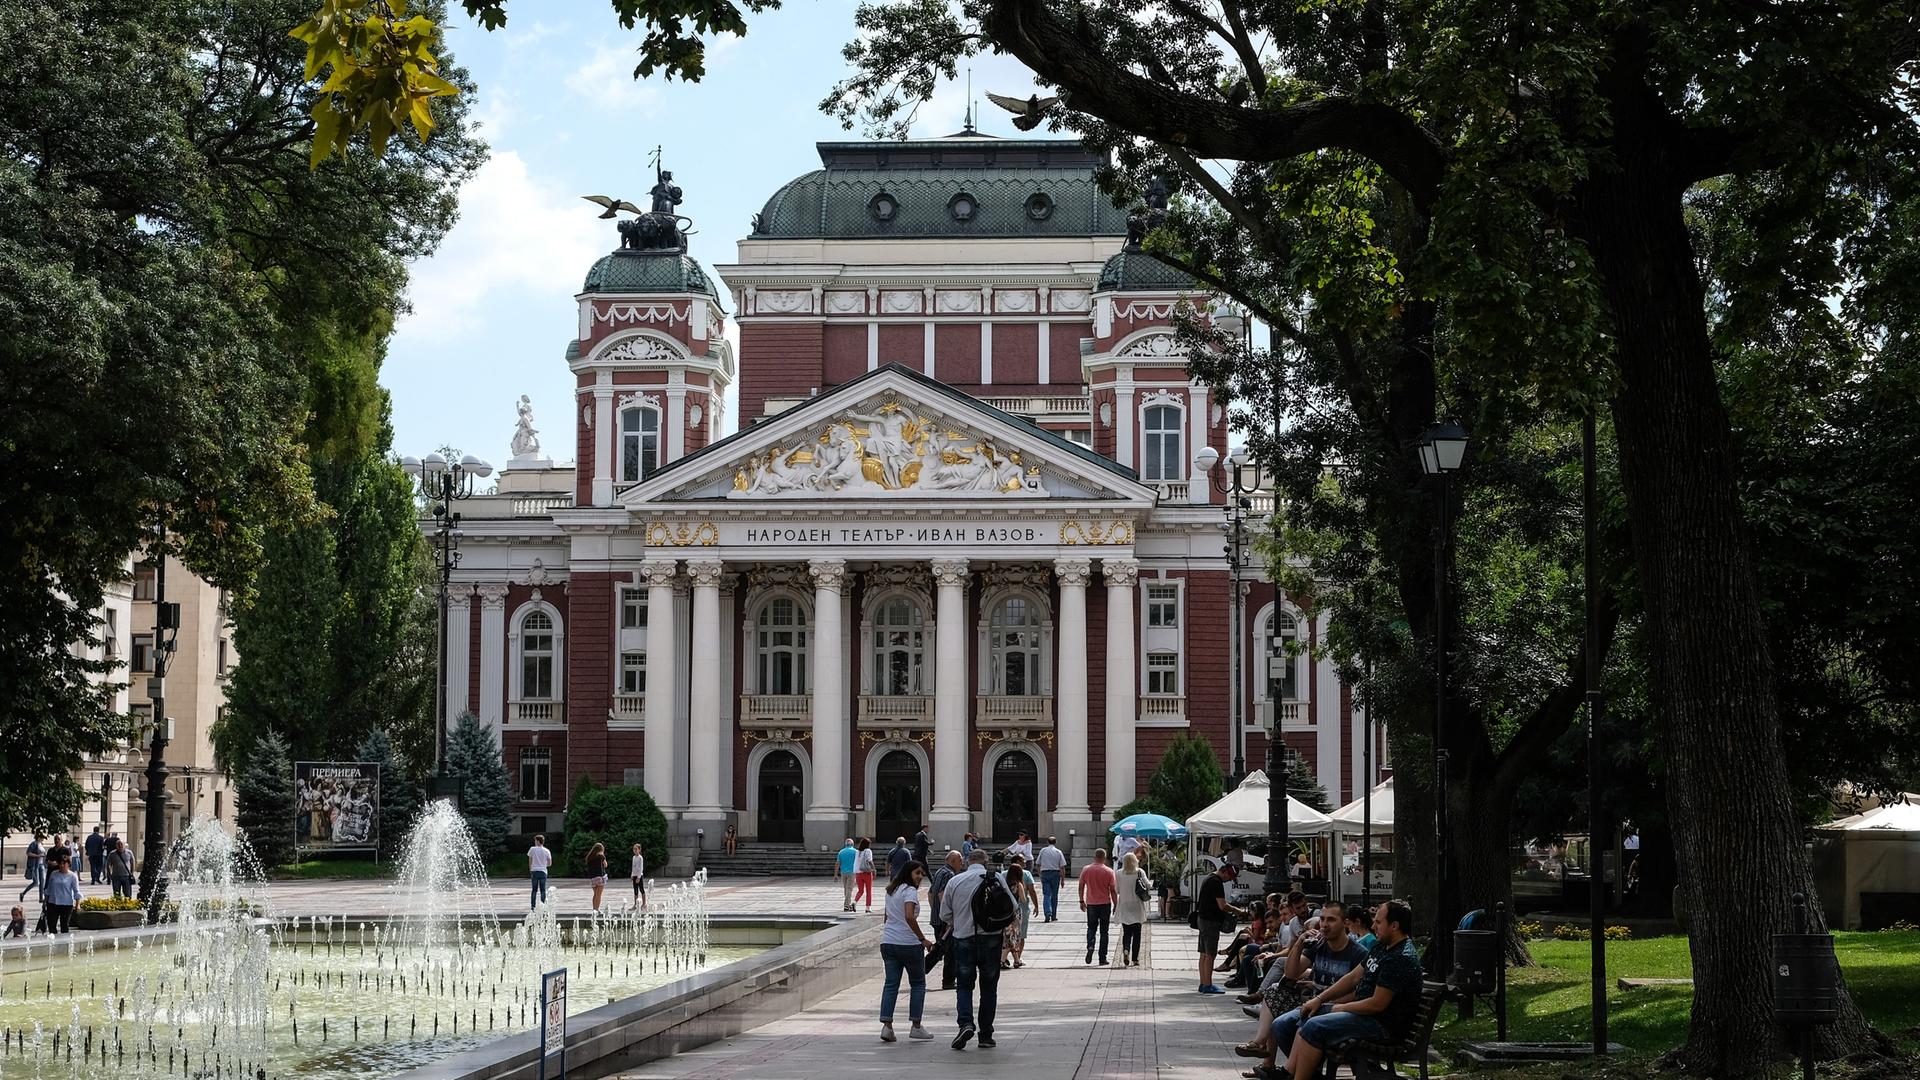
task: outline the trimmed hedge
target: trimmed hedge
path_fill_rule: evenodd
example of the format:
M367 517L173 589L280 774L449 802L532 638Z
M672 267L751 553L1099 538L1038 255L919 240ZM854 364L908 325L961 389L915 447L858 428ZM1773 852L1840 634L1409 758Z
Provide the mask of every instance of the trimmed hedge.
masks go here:
M586 872L586 855L595 842L605 843L610 877L624 877L628 870L632 843L642 843L650 876L667 862L667 821L650 794L638 786L615 787L591 787L575 791L565 819L565 845L555 870L558 876L583 876Z

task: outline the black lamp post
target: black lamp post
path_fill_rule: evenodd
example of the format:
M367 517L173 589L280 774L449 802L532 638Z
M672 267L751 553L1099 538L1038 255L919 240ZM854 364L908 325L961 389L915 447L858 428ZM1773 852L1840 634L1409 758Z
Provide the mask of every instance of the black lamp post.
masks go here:
M474 496L476 481L492 474L492 466L470 454L453 463L437 452L422 458L402 457L401 466L415 478L436 524L431 542L438 574L438 617L437 672L435 693L436 743L436 796L445 794L439 782L446 779L448 724L446 713L448 621L450 578L460 559L459 545L464 533L459 528L460 514L451 508L454 501Z
M1434 971L1441 980L1447 978L1451 968L1451 927L1445 925L1451 896L1450 865L1446 844L1448 816L1446 727L1445 720L1448 669L1447 632L1452 539L1452 500L1450 479L1464 462L1468 434L1457 424L1449 422L1432 425L1423 435L1417 449L1424 473L1436 478L1438 511L1434 536L1435 618L1434 626L1435 702L1432 732L1435 809L1435 870L1436 896L1433 944Z
M166 716L165 681L180 624L180 605L166 601L165 585L167 553L163 529L148 552L155 562L155 634L151 656L152 672L146 688L152 704L152 730L146 770L147 790L143 830L141 870L137 888L138 900L147 907L149 922L157 921L160 899L156 891L166 853L167 768L164 753L169 740L169 724Z

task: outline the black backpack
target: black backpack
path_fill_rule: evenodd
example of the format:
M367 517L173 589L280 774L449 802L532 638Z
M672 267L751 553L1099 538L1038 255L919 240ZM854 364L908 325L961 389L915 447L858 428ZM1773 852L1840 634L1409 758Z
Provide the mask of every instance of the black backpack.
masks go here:
M977 934L988 934L1002 931L1018 918L1018 908L1012 893L998 875L988 872L983 874L983 880L972 896L971 908Z

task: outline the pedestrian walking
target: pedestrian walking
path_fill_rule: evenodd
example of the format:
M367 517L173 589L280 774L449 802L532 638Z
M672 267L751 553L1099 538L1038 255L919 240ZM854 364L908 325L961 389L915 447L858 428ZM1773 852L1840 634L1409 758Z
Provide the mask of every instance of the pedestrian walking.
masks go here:
M977 848L969 858L967 869L948 882L941 901L942 918L950 925L953 942L951 954L956 967L956 1016L960 1029L950 1046L962 1051L978 1033L981 1048L992 1048L999 976L999 956L1005 928L1018 917L1005 883L986 871L987 852ZM976 984L980 987L977 1027L973 996Z
M595 842L590 849L586 858L587 875L592 887L592 910L596 912L600 909L604 891L608 877L608 863L603 842Z
M546 902L548 877L553 858L551 850L544 846L544 835L535 835L527 854L530 873L530 910L536 908L538 904Z
M854 902L859 904L864 896L865 912L871 913L875 861L870 838L860 837L857 843L857 856L855 874L855 889Z
M1081 910L1087 914L1087 939L1086 964L1093 964L1097 944L1099 964L1103 966L1108 963L1109 935L1116 889L1116 877L1111 867L1107 865L1107 852L1103 847L1094 851L1093 864L1083 868L1078 878L1078 887Z
M910 860L891 879L886 889L881 947L885 976L880 1008L881 1042L896 1042L893 1019L903 972L909 983L910 1040L929 1040L933 1037L923 1026L923 1012L926 993L925 964L927 952L934 946L919 926L920 892L926 881L924 864Z
M1002 969L1023 967L1024 946L1027 938L1031 914L1039 911L1038 891L1034 876L1025 867L1025 860L1019 855L1009 857L1007 870L1003 872L1002 878L1013 895L1019 916L1016 922L1007 929Z
M1066 856L1057 846L1055 837L1047 836L1045 846L1036 856L1043 901L1043 919L1047 922L1058 921L1058 898L1063 875L1067 864Z
M962 840L959 851L963 861L969 858L977 845L975 834L969 831L963 833Z
M28 892L38 890L40 900L44 903L44 885L46 868L45 859L45 849L41 842L42 834L36 832L29 840L26 850L26 884L18 894L17 901L24 901Z
M112 894L117 897L129 897L133 896L134 872L130 849L124 840L115 839L107 853L106 859L108 876L112 889Z
M933 865L931 858L932 840L930 834L930 825L923 823L912 840L913 858L924 866L929 866Z
M644 876L645 872L645 861L642 843L635 842L631 848L630 877L634 896L630 901L630 909L637 907L644 910L647 902Z
M937 964L941 966L943 991L954 989L954 966L949 959L951 944L950 928L941 914L941 900L945 888L952 878L965 869L965 860L959 852L949 850L943 864L932 873L926 893L925 906L935 933L935 946L927 958L928 971Z
M854 901L856 872L859 853L853 838L847 838L842 849L836 854L834 876L841 880L843 888L843 912L852 912L856 910Z
M1141 866L1137 852L1128 852L1123 858L1116 885L1114 918L1121 926L1120 967L1138 966L1143 927L1148 903L1152 896L1150 877Z
M43 892L43 909L49 934L70 934L72 913L80 898L80 884L78 875L71 870L69 860L50 861L50 868Z
M106 843L102 827L96 825L85 841L85 850L90 876L90 884L97 886L102 883L102 877L105 871Z
M899 873L900 868L913 858L904 836L898 836L888 855L888 871L890 879Z

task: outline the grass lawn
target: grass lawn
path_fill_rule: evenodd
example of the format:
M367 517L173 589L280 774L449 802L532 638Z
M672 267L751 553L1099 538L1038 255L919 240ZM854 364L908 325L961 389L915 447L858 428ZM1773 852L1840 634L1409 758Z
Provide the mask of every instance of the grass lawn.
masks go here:
M1621 978L1689 978L1692 970L1685 937L1676 936L1607 943L1608 1037L1632 1052L1622 1064L1630 1068L1681 1044L1686 1037L1692 994L1690 985L1620 990L1615 981ZM1508 986L1509 1039L1517 1041L1580 1041L1590 1039L1590 946L1589 942L1550 940L1530 943L1537 967L1509 970ZM1912 1054L1920 1046L1920 932L1835 933L1837 955L1852 993L1870 1020ZM1461 1021L1456 1007L1445 1008L1435 1034L1435 1045L1448 1060L1463 1042L1494 1039L1497 1030L1490 1006L1484 999L1474 1019ZM1561 1068L1550 1075L1584 1075Z
M311 860L275 867L268 876L274 880L311 880L332 879L387 878L392 876L394 864L390 862L378 863L368 859L328 859L324 860Z

